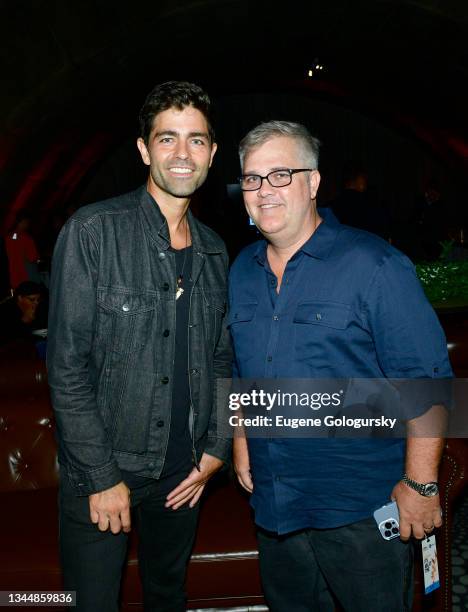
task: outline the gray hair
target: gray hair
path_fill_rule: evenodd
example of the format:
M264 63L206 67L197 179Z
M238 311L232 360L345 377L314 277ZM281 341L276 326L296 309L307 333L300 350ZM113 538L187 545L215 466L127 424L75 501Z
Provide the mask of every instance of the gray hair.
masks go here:
M241 141L239 147L239 152L241 167L243 170L244 160L248 153L253 149L264 144L268 141L275 137L285 136L296 139L302 150L303 162L312 169L317 169L318 165L320 141L316 137L312 136L306 127L298 123L275 120L261 123L250 131Z

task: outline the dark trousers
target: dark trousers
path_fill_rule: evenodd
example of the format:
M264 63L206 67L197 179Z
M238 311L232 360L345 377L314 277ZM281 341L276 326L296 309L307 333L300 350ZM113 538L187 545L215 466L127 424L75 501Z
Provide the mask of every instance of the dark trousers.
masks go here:
M261 575L265 596L271 612L333 612L335 608L331 592L346 612L405 612L411 610L413 585L412 558L412 545L396 539L387 542L382 538L373 519L367 519L348 526L332 529L308 529L285 536L281 536L259 529L258 536Z
M131 490L132 516L132 530L137 525L139 537L139 566L143 589L145 612L185 612L185 575L195 535L198 515L198 505L192 509L186 506L175 511L164 508L167 490L162 490L158 481L151 481L146 485ZM101 532L89 519L89 497L77 497L66 476L61 477L59 499L60 516L59 520L60 548L65 590L75 590L77 597L76 612L116 612L119 608L118 602L122 569L126 558L128 536L122 532L115 535L109 531Z

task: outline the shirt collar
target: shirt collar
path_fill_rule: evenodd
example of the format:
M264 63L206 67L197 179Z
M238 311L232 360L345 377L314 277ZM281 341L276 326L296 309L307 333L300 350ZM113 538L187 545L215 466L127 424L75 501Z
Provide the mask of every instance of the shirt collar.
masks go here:
M156 201L143 185L140 189L140 203L144 212L147 222L147 229L153 240L158 246L158 248L167 249L170 244L170 236L167 222ZM212 233L194 218L190 210L187 210L187 216L194 250L202 252L215 254L223 252L219 242L213 239Z
M312 257L319 259L327 259L332 249L341 225L336 217L330 208L318 208L317 211L322 219L322 221L310 238L305 242L299 250ZM265 265L266 258L267 240L260 240L253 254L253 255L261 265Z

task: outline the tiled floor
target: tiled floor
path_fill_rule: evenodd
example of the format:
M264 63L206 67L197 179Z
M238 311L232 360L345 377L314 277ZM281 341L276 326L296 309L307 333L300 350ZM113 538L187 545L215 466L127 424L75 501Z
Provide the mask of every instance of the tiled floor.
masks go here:
M456 510L454 524L452 553L453 575L453 612L464 612L468 611L468 490L466 491Z

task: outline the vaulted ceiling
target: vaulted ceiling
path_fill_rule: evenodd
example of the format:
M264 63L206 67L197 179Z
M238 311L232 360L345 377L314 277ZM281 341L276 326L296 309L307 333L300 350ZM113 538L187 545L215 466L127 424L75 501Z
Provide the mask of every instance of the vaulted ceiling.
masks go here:
M2 92L0 98L0 188L2 194L0 217L5 223L17 208L34 204L48 208L65 205L84 176L120 142L135 131L135 117L147 91L156 83L168 79L191 79L205 86L213 97L243 93L291 91L355 109L414 135L447 161L463 169L468 156L467 75L468 3L464 0L307 0L287 2L274 0L5 0L0 3L0 21ZM316 64L323 65L323 71L315 71Z

